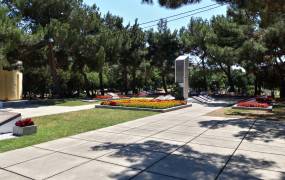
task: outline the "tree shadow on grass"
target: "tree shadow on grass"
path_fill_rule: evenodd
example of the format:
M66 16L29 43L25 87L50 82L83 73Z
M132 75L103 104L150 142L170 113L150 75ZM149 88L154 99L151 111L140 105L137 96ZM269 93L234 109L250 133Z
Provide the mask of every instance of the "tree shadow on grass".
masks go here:
M172 154L170 153L182 146L178 145L170 144L157 140L152 140L141 143L119 144L110 143L99 145L92 147L92 150L97 151L109 149L113 149L114 152L98 159L99 160L131 168L119 173L114 173L110 172L108 175L110 178L122 180L121 179L139 178L144 179L157 179L159 175L163 179L171 178L184 179L215 179L228 160L231 153L225 155L215 152L205 153L195 150L189 146L185 148L185 146L179 151L184 155L178 155ZM230 180L233 176L242 177L246 174L247 179L256 179L262 177L261 174L252 171L252 167L255 167L263 169L267 169L276 165L275 161L266 161L262 159L257 159L239 155L234 158L231 162L235 164L237 163L242 165L243 169L237 169L230 166L226 168L230 170L231 174L226 174ZM135 177L131 177L130 173L131 169L142 171L150 172L141 174Z

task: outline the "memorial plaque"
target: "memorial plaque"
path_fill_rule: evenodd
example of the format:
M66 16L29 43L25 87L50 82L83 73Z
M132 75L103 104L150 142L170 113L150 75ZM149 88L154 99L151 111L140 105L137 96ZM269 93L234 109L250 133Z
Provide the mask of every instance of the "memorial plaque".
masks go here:
M180 87L183 88L183 96L186 100L188 98L189 88L189 81L188 83L189 76L189 69L188 71L189 63L189 59L188 55L183 55L185 56L179 56L175 61L175 82L179 84Z
M178 60L180 61L176 61L176 82L179 83L184 83L184 61L182 60Z

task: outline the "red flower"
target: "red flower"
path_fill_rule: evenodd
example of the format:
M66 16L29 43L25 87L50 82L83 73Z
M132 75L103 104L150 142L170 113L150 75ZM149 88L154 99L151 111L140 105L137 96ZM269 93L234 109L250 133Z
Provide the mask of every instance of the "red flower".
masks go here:
M111 101L110 104L112 106L116 106L118 104L114 101Z
M31 126L35 124L34 123L31 118L26 118L28 119L21 120L16 122L15 125L21 127Z
M238 103L238 106L245 107L253 107L268 108L269 106L270 105L266 103L262 103L249 101L247 102L242 102Z

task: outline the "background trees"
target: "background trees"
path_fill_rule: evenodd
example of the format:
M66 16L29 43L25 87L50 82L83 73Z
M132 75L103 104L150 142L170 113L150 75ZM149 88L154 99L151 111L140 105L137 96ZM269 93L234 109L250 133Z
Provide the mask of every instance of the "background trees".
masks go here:
M233 92L251 95L259 95L265 90L280 92L281 97L285 97L285 33L284 29L285 21L284 1L269 1L265 0L241 1L215 0L219 3L227 3L229 7L227 16L212 17L210 21L197 18L190 19L188 26L172 32L168 29L166 20L160 20L157 29L145 31L141 28L138 22L124 26L122 18L109 13L103 16L96 6L87 6L80 0L4 0L0 5L0 69L13 69L19 60L23 62L24 84L24 93L26 97L44 97L48 96L59 97L92 96L103 94L106 90L113 91L119 91L126 94L130 92L137 93L142 90L155 90L162 87L167 94L171 90L174 84L174 60L181 54L190 54L198 58L198 62L191 61L190 86L197 91L218 91ZM199 2L202 0L177 1L158 1L163 7L174 8Z
M172 84L173 82L173 78L174 78L173 74L174 70L174 61L178 56L180 52L180 46L177 31L172 32L167 28L167 24L164 20L160 20L158 24L158 32L153 32L152 30L148 32L148 56L151 60L151 64L155 66L159 69L162 85L163 88L166 93L168 92L167 81L171 76L170 76L172 73Z

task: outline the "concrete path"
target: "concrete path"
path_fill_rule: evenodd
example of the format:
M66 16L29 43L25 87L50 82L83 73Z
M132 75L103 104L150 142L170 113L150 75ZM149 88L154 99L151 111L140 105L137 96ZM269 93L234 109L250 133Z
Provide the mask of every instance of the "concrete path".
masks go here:
M27 118L43 116L57 114L69 112L84 110L86 110L94 108L95 104L91 104L89 105L75 106L71 107L65 106L30 106L18 108L8 108L0 109L4 111L5 111L21 113L21 114L23 118Z
M161 180L202 179L285 179L285 124L271 121L257 120L215 118L201 115L216 109L197 105L190 108L139 119L114 126L69 137L21 149L0 154L0 180L9 180L45 179L54 180L102 180L108 179Z

